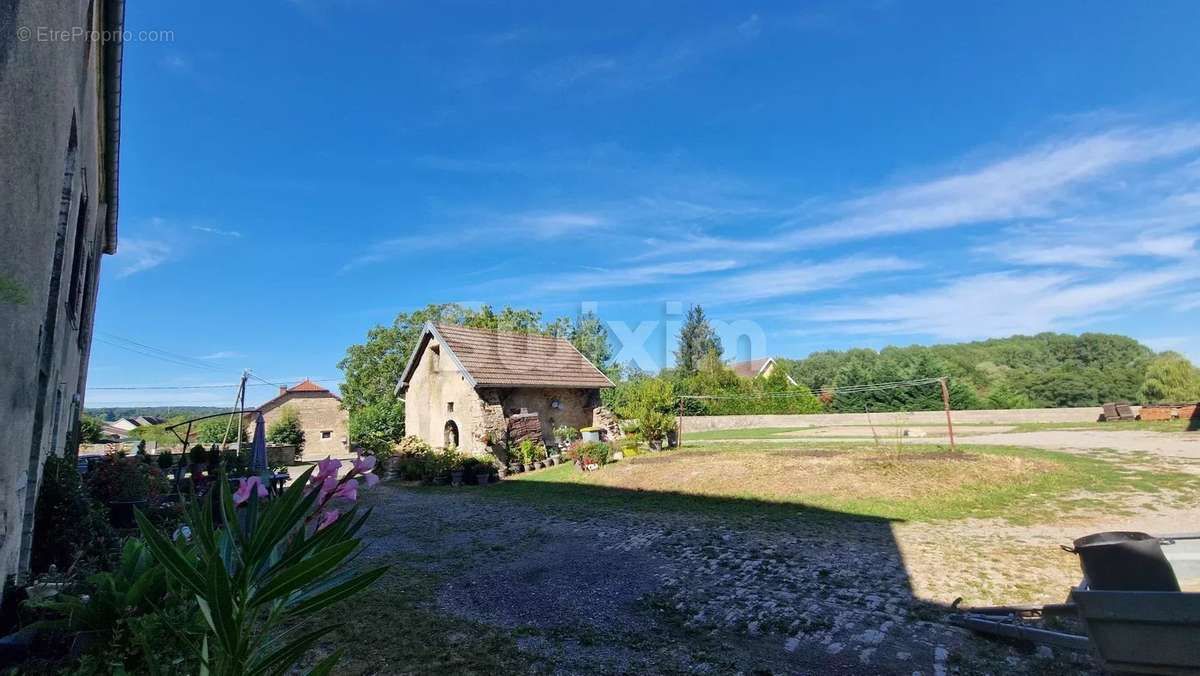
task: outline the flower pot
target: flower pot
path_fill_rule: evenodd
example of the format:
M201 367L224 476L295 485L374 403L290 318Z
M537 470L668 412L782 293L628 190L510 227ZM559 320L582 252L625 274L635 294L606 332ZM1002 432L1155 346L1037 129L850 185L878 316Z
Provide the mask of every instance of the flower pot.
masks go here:
M519 463L513 463L508 466L508 471L513 474L522 472L524 467Z
M393 479L399 476L401 467L401 457L393 455L384 461L383 466L382 479L387 480Z
M451 485L456 486L462 485L463 481L463 474L464 474L462 470L455 470L451 472Z
M552 457L548 458L544 461L546 467L551 467L555 465L556 463L555 459Z
M522 466L522 470L525 472L529 472L534 470L535 466L531 463L524 463Z
M485 486L489 483L491 474L490 472L484 472L482 473L476 473L474 476L476 484L480 486Z
M117 501L112 501L108 502L110 523L114 528L121 529L132 529L136 527L136 521L134 515L134 508L145 510L147 504L147 500L141 499L139 500Z
M541 469L546 467L547 466L545 462L545 461L540 460L535 462L535 466L537 469Z

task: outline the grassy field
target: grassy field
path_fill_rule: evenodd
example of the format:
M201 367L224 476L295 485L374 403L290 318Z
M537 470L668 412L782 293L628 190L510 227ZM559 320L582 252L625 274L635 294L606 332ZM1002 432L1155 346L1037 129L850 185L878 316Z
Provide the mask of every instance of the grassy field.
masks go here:
M1134 469L1094 457L1014 447L974 446L956 455L937 445L905 446L900 452L863 445L828 444L790 449L774 444L737 443L639 456L608 465L597 472L584 473L569 465L511 477L488 492L489 497L530 501L562 508L656 510L704 512L722 516L795 517L797 510L810 510L814 516L851 516L920 521L999 517L1014 523L1031 523L1060 517L1074 510L1093 508L1110 497L1156 492L1169 502L1193 498L1200 493L1200 477L1163 469Z
M685 441L716 441L725 440L764 439L796 431L818 429L814 427L770 427L715 430L696 432L685 432Z
M1029 423L1019 423L1014 426L1014 432L1044 431L1053 430L1076 430L1121 431L1186 432L1190 422L1187 418L1175 420L1152 421L1091 422Z

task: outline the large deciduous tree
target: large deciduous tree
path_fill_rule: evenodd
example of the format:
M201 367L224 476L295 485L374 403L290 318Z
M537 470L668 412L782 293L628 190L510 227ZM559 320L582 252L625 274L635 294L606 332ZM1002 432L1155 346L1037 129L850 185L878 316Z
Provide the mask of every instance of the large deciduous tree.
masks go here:
M1200 400L1200 371L1183 355L1173 352L1166 352L1152 360L1148 366L1141 392L1143 403L1163 403L1194 402Z

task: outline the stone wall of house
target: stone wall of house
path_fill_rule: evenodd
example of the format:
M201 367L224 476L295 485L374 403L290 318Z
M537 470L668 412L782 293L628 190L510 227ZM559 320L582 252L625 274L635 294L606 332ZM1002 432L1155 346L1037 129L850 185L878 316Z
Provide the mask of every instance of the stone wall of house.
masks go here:
M285 406L296 410L304 435L304 443L301 459L306 460L322 459L328 456L348 458L352 453L348 435L348 413L340 407L340 402L331 392L289 392L262 411L267 430L280 417ZM252 436L254 429L254 418L250 416L247 425L248 434Z
M404 394L406 434L416 436L434 447L445 447L448 441L446 431L451 424L457 435L457 445L460 450L473 453L484 452L481 422L485 416L485 407L493 412L496 404L486 405L477 392L459 371L449 356L443 354L436 340L431 339L425 347Z
M525 410L538 413L542 427L543 439L548 445L553 443L553 428L562 425L578 428L593 426L593 409L601 404L597 389L565 388L511 388L498 391L505 415L511 415Z
M111 178L106 171L102 73L107 66L102 45L81 39L55 41L19 38L20 30L100 28L104 10L113 11L112 3L63 0L56 2L9 2L0 4L0 166L0 221L6 246L0 267L0 423L0 590L8 576L27 570L34 523L34 508L43 463L48 454L73 453L77 440L77 419L83 403L99 270L103 252L116 244L107 227Z

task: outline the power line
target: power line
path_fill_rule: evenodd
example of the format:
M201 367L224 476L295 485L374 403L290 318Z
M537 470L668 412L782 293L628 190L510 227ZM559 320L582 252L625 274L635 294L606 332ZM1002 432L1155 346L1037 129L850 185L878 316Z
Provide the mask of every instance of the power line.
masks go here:
M89 386L87 390L102 390L106 391L129 390L195 390L236 388L238 383L229 383L225 384L179 385L133 385L111 386ZM260 383L248 383L247 387L270 387L285 386L284 382L272 382L264 380ZM341 380L337 378L324 378L320 379L309 379L313 382L335 384Z

